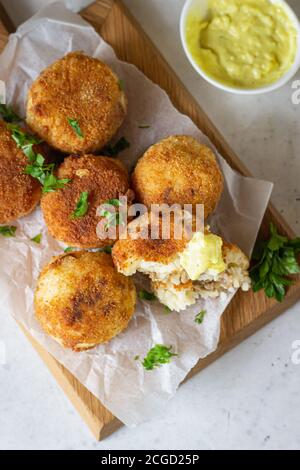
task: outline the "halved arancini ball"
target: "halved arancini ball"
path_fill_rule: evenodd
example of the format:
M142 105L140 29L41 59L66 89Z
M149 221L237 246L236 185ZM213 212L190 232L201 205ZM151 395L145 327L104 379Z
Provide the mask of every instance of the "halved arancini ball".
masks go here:
M116 240L107 238L100 239L97 234L97 225L101 219L97 212L98 207L110 200L125 196L129 206L135 194L129 187L129 178L126 170L121 162L113 158L91 155L67 157L57 170L57 178L72 180L56 191L43 194L41 201L41 206L44 218L49 231L53 237L71 246L83 248L100 248L112 244ZM74 217L74 212L83 193L87 193L87 209L82 216Z
M97 59L88 56L80 52L74 52L68 54L45 69L32 84L28 92L27 109L27 123L31 128L37 134L51 146L63 152L71 154L81 154L97 152L112 138L122 123L126 114L127 106L127 101L117 76L109 66Z
M35 293L35 314L45 332L62 345L75 351L87 350L110 340L126 328L134 312L136 300L136 291L132 280L117 272L114 266L110 255L98 252L72 252L54 258L42 271L39 276Z
M132 176L132 185L135 192L137 201L144 204L149 208L153 204L178 204L182 205L187 204L204 204L205 219L213 212L220 198L223 188L223 177L214 154L211 149L199 142L191 136L175 135L166 138L151 146L138 161Z
M0 224L8 223L13 221L32 212L40 200L41 194L41 186L38 180L24 173L25 167L30 163L23 152L17 145L11 136L11 132L7 127L7 123L0 120Z

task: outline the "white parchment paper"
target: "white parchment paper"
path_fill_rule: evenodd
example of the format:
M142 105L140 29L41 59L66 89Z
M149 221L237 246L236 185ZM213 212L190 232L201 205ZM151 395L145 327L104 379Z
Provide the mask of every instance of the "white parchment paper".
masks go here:
M10 313L60 362L65 366L116 416L127 425L135 425L147 419L166 407L166 403L175 393L178 386L198 360L215 350L219 339L220 317L232 296L228 295L220 299L201 301L181 314L173 313L166 315L158 302L139 302L134 316L127 330L108 343L87 352L77 353L64 349L42 331L34 316L33 297L36 280L41 268L53 255L62 253L62 245L54 240L47 231L40 210L38 208L34 213L18 221L16 238L0 238L0 254L1 270L0 274L1 314L6 315ZM150 81L133 66L119 61L112 50L86 22L58 2L47 7L23 25L10 37L9 42L0 58L0 78L6 82L8 103L13 104L24 116L27 90L31 83L46 66L70 51L81 50L108 63L124 81L129 103L128 115L116 138L124 135L132 145L119 156L130 169L145 149L162 138L172 134L189 134L214 148L207 138L198 130L189 118L179 113L172 105L166 93ZM210 224L229 241L235 242L250 256L272 189L272 184L264 181L242 177L233 171L222 157L218 155L219 162L225 178L225 191ZM152 371L145 371L139 361L133 360L138 354L142 359L155 343L170 344L178 355L171 363ZM208 310L203 323L197 326L193 317L203 308ZM42 232L42 240L40 245L33 243L30 238ZM139 129L139 124L149 124L151 128Z

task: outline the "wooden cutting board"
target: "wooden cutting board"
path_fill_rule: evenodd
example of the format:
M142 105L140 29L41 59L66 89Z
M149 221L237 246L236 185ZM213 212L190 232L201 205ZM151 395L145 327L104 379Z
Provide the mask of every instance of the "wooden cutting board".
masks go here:
M182 112L190 116L196 124L211 140L233 168L245 175L249 175L248 171L201 108L187 90L133 17L124 5L118 0L99 0L80 13L114 49L120 59L133 63L153 81L166 90L175 106ZM265 297L263 291L256 294L238 292L222 316L220 341L217 350L206 358L199 361L189 374L187 379L195 374L291 306L300 298L300 276L289 290L283 303L278 303ZM97 439L103 439L123 424L117 419L67 370L62 366L47 352L25 331L25 333L59 384L90 428ZM259 237L263 237L267 234L269 223L271 219L281 232L291 237L295 235L274 207L270 204L264 218ZM12 24L1 6L0 11L0 51L5 45L7 40L8 32L12 32Z

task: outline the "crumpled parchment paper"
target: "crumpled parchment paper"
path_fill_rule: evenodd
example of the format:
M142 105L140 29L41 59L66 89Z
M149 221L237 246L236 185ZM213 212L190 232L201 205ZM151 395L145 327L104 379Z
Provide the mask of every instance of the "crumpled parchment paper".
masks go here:
M51 256L62 253L62 245L49 236L39 207L35 212L17 222L16 238L0 238L0 250L1 270L0 275L1 311L2 315L12 314L55 358L67 368L117 417L126 425L133 426L149 418L166 407L166 402L174 395L179 384L198 361L216 349L220 331L220 318L232 295L219 299L200 301L180 314L174 313L166 315L160 303L139 301L133 318L127 330L108 343L87 352L77 353L64 349L42 331L34 316L33 299L35 285L41 267L50 260ZM119 155L130 169L136 160L150 145L171 134L189 134L214 148L207 138L196 127L188 117L181 114L174 108L165 92L154 84L132 65L117 60L112 48L104 42L89 24L57 2L45 8L19 28L10 38L5 50L0 57L0 78L6 82L7 102L11 104L24 116L27 90L31 83L46 66L70 51L81 50L108 63L124 81L129 102L128 117L115 139L124 135L130 143L130 148ZM222 157L218 155L219 162L225 178L225 190L211 223L228 241L235 242L250 256L272 189L272 184L264 181L242 177L233 171ZM141 362L133 359L138 355L142 358L155 343L170 344L178 355L170 363L152 371L144 371ZM208 311L201 326L194 322L194 317L202 308ZM31 242L30 238L42 232L42 240L40 245ZM139 124L151 125L146 129L139 129Z

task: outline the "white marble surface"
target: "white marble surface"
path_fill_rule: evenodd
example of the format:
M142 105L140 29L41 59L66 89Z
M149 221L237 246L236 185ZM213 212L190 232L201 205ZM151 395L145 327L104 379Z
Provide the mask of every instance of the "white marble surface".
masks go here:
M299 303L283 315L227 354L190 381L182 386L164 414L135 429L122 429L101 443L95 442L89 431L11 318L1 318L0 344L0 449L231 449L300 449L300 443L300 366L291 362L292 342L300 338ZM300 105L293 105L291 83L274 93L257 97L243 97L231 95L217 90L202 80L190 66L181 48L178 30L179 15L184 0L124 0L174 69L244 162L256 176L268 179L275 183L273 201L296 232L300 235L300 131ZM1 0L16 24L33 14L42 4L51 3L46 0ZM4 339L6 348L6 364L1 366L1 343ZM74 9L87 4L88 0L67 1ZM300 1L290 0L291 4L300 17Z

